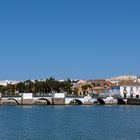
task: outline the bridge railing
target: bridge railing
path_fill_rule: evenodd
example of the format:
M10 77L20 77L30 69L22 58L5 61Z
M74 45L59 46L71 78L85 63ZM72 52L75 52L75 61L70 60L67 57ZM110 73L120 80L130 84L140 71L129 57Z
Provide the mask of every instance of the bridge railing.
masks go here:
M52 95L46 95L48 94L44 95L33 95L33 97L52 97Z
M67 98L84 98L86 96L77 96L69 95L64 96Z
M3 98L18 98L22 96L18 95L20 96L15 96L11 95L13 96L9 95L10 96L6 95L4 96L0 96Z
M23 96L20 95L3 95L0 97L5 98L18 98ZM69 95L64 96L67 98L84 98L86 96L81 96ZM39 95L33 95L33 97L54 97L51 95L45 94L41 95L37 94Z
M8 97L16 98L17 97L22 97L22 95L2 95L1 97L5 98ZM33 97L52 97L52 95L45 94L43 95L33 95Z

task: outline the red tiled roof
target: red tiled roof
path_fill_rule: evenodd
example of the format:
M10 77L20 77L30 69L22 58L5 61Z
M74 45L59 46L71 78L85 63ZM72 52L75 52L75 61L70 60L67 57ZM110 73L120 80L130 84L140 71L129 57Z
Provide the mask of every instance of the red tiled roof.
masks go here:
M115 84L111 83L113 82L107 81L104 83L107 84L109 86L113 86Z
M100 83L105 83L107 81L104 79L95 79L93 80L87 80L87 82Z

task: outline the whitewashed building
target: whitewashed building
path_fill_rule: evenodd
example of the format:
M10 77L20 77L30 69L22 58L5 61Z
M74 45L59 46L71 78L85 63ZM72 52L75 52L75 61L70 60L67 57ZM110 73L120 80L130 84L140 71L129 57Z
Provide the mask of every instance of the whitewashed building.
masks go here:
M124 85L126 86L120 86L120 93L123 98L140 98L140 84L136 83L138 84Z
M15 85L13 84L17 84L21 81L11 80L0 80L0 85L5 86L7 86L8 84Z

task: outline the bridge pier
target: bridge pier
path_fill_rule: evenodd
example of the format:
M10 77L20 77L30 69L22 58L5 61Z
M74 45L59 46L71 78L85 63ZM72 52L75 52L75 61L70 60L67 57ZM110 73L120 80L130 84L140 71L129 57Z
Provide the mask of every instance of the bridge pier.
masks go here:
M52 99L52 105L65 105L65 94L63 93L55 93Z
M21 105L33 105L35 103L34 99L22 99L21 101Z
M65 105L65 99L63 98L64 99L60 98L53 98L52 101L53 105Z
M36 102L35 101L33 98L33 94L31 93L23 93L22 96L21 101L21 105L32 105Z

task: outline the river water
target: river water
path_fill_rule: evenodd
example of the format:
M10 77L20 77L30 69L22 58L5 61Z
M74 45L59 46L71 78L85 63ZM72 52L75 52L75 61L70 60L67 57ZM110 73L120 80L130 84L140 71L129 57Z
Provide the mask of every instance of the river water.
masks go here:
M99 105L91 106L21 106L6 106L2 105L4 106L0 106L0 140L106 140L140 140L140 106L118 106L120 105L112 106L103 106Z

